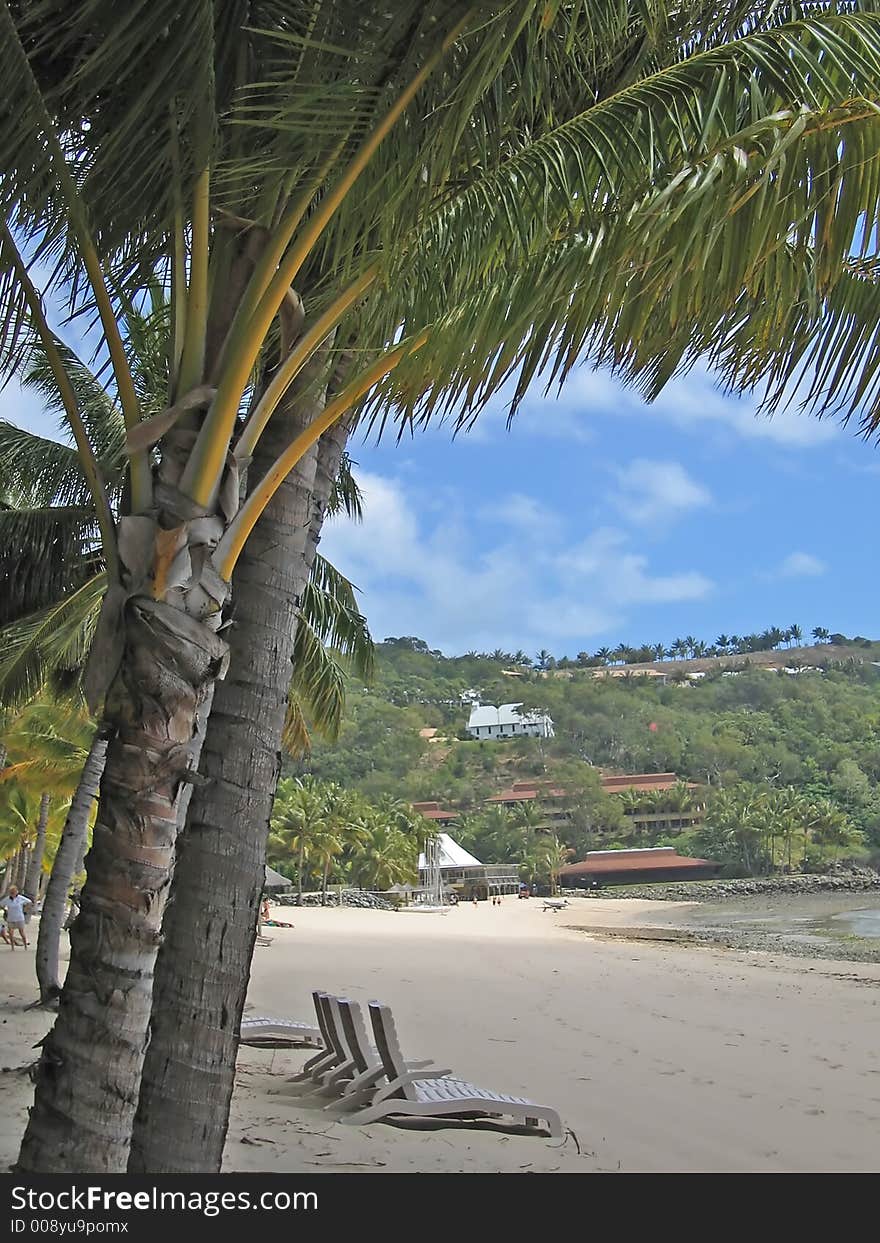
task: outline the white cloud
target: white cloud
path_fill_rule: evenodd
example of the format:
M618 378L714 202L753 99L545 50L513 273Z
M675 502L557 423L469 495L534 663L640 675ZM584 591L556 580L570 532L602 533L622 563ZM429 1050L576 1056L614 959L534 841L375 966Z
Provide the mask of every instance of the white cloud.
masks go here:
M688 569L662 574L653 573L646 557L631 550L627 533L611 526L599 529L573 547L565 547L561 518L531 498L513 495L492 508L493 517L511 516L518 521L493 544L483 520L450 519L450 510L440 517L418 516L402 483L387 477L361 472L358 479L365 498L365 519L360 525L338 520L328 524L321 550L361 588L363 605L375 635L421 634L448 652L501 646L537 648L552 640L581 642L624 624L627 610L641 605L703 599L714 586L705 576ZM537 537L527 542L522 537L524 528Z
M826 564L812 554L796 551L787 556L778 568L778 574L787 577L810 577L819 576L825 573L827 569Z
M516 416L530 430L589 439L596 433L590 422L594 416L640 416L665 420L679 427L690 428L712 424L725 427L744 439L767 441L772 444L804 448L825 444L839 435L839 429L832 421L822 421L791 408L779 411L770 418L756 413L754 400L724 394L710 373L697 367L669 383L653 403L647 404L635 389L616 380L605 370L593 370L584 364L570 374L558 398L541 396L539 390L525 399L521 415Z
M656 461L638 458L617 472L621 494L615 498L615 504L630 521L649 526L676 518L689 510L709 504L712 499L708 491L691 478L681 464L673 461Z

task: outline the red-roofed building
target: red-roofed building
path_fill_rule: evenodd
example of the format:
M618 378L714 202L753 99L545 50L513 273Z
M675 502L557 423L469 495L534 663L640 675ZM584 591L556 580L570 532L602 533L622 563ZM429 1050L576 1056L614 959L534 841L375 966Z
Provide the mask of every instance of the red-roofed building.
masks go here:
M682 782L675 773L656 773L646 774L603 775L601 781L603 790L608 793L618 793L632 789L640 792L665 791L680 785L685 785L692 790L698 788L695 784Z
M606 885L652 883L713 878L722 866L714 861L681 856L671 847L643 849L595 851L588 853L582 861L566 865L559 870L559 882L564 887L589 888Z
M414 810L427 819L439 823L444 824L456 820L458 813L451 810L443 810L437 801L432 802L420 802L412 804Z

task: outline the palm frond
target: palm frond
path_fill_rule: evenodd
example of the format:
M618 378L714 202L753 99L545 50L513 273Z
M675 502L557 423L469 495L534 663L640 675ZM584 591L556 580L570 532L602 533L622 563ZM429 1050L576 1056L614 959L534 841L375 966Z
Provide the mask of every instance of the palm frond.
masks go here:
M363 520L363 497L352 469L353 464L347 452L343 452L338 472L331 491L326 511L328 516L344 513L349 519L359 522Z
M322 642L339 652L353 672L365 681L370 681L373 675L375 649L366 619L358 607L354 585L319 553L315 559L310 580L304 591L300 607L300 616Z
M101 573L94 576L76 591L35 614L4 628L0 633L0 701L4 706L19 704L32 699L53 676L78 678L84 666L94 633L106 584L105 575Z
M124 465L125 428L122 414L93 370L67 345L56 336L54 342L74 391L81 416L96 456L101 464L105 483L112 488L118 485ZM42 345L34 343L27 358L21 381L23 387L39 394L47 411L56 414L65 430L64 409L56 378ZM132 357L139 357L138 350L131 350ZM130 333L133 325L130 320L128 326Z
M680 336L684 324L716 323L741 297L785 299L786 254L815 252L815 269L824 289L834 286L852 257L877 244L873 224L880 214L880 161L877 157L880 27L874 12L831 14L787 23L704 51L625 87L528 142L436 209L397 250L389 281L412 289L403 334L435 313L426 296L441 290L447 306L437 308L428 343L404 362L373 396L373 410L392 401L403 418L465 408L469 421L500 386L515 376L514 406L537 373L561 382L584 353L637 379L651 365L652 317L659 302L664 332Z
M315 729L330 740L337 736L344 710L346 674L312 627L301 617L297 627L292 665L291 691L300 716L304 716L303 709L307 708L310 721ZM294 731L285 723L285 736Z
M100 544L93 509L87 506L49 506L44 508L0 509L0 627L49 606L69 592L77 589L102 566Z

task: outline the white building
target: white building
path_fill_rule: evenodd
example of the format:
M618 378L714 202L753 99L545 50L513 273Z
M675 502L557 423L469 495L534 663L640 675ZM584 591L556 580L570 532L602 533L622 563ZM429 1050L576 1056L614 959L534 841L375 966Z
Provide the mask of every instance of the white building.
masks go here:
M516 893L519 887L519 875L516 863L484 865L445 832L436 833L437 849L436 859L440 868L443 887L448 890L452 889L469 899L476 891L477 897L488 897L492 894ZM422 851L419 857L420 886L428 884L428 864L426 852Z
M554 736L553 721L548 715L535 712L521 712L522 703L514 703L497 706L475 704L471 711L467 727L467 731L476 739L500 739L524 736L550 738Z

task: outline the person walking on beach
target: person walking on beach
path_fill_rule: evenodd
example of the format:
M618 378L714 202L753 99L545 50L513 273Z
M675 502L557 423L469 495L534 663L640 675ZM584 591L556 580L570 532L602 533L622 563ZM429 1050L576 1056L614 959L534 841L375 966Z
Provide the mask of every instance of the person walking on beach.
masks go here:
M12 885L6 898L0 899L0 905L5 909L7 925L3 933L3 939L7 941L11 949L15 950L15 936L18 931L23 947L28 949L28 944L25 932L25 910L34 904L24 895L20 895L16 887Z

